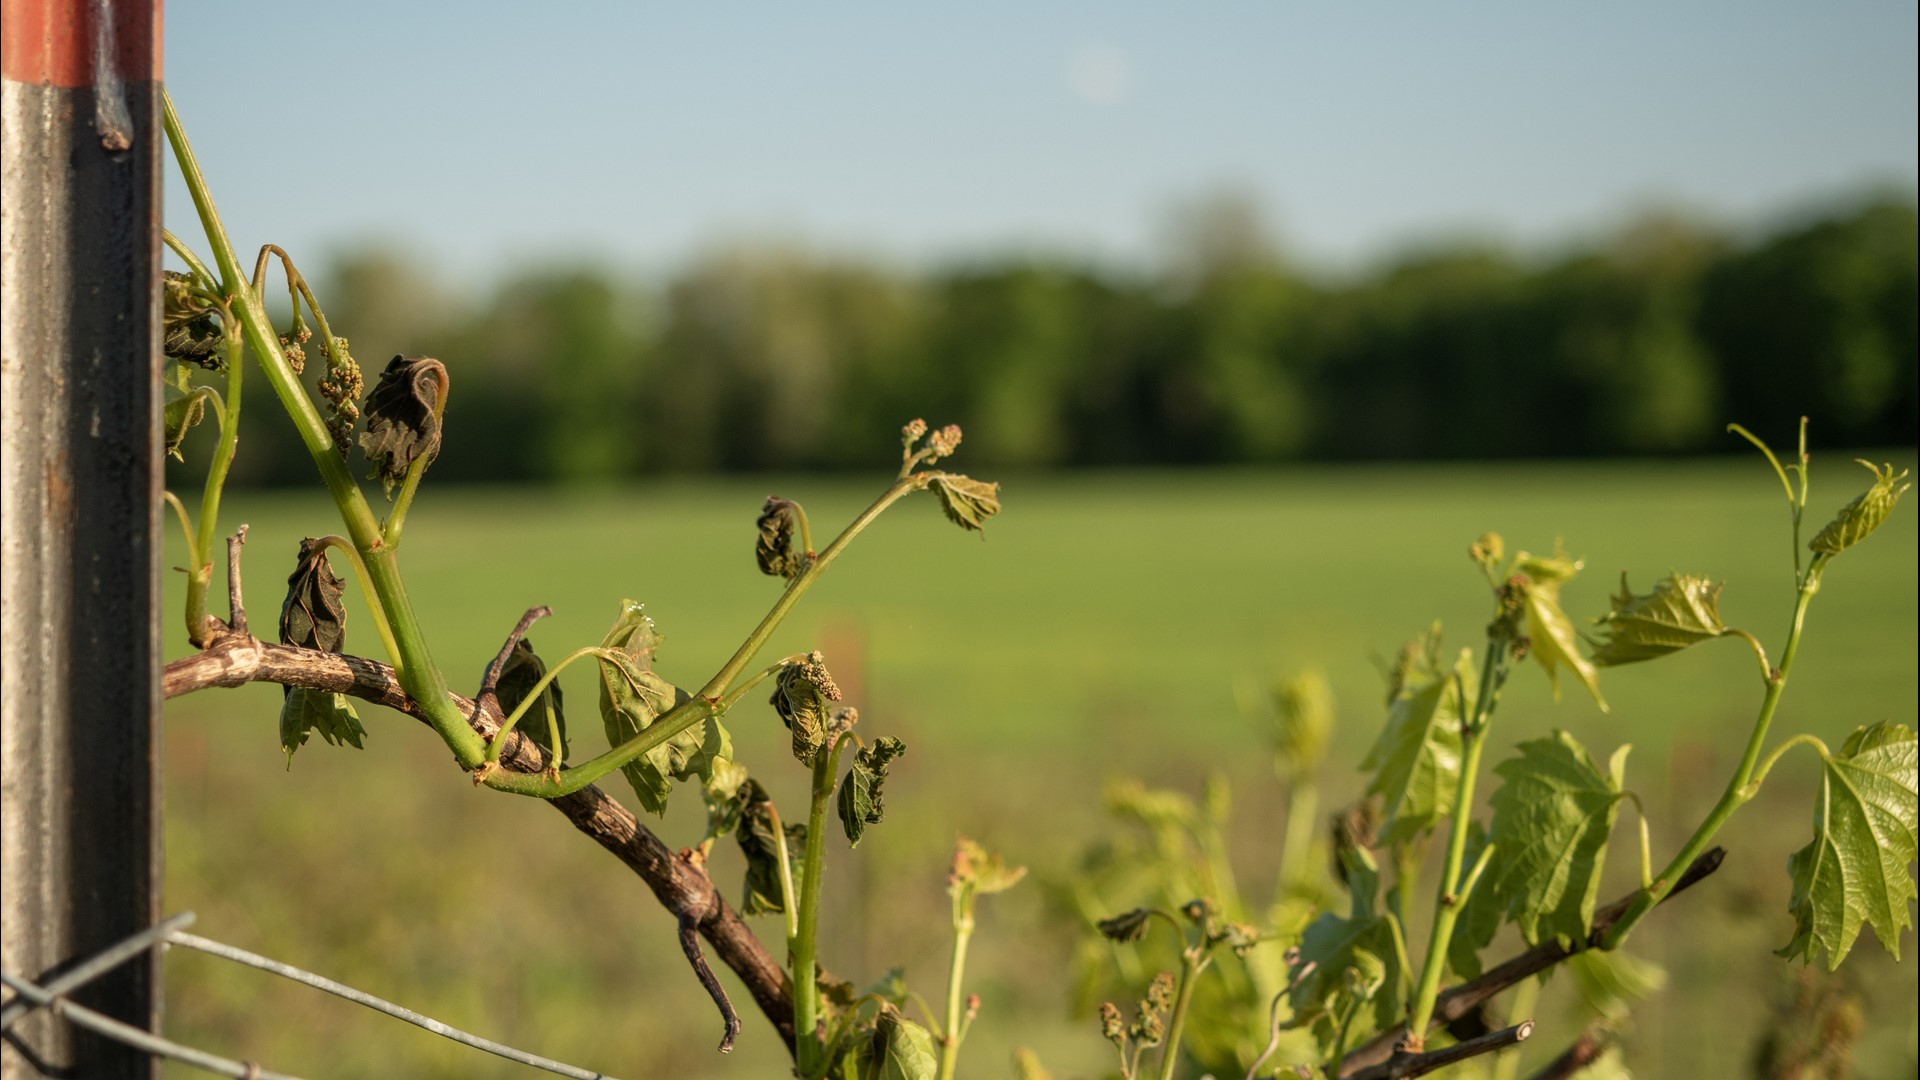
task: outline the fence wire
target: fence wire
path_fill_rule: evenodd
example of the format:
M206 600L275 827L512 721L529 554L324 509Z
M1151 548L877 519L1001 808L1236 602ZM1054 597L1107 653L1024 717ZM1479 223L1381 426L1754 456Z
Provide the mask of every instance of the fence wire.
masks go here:
M102 950L42 985L11 972L0 972L0 980L18 996L0 1008L0 1031L11 1027L19 1020L42 1006L76 1024L140 1050L238 1080L294 1080L298 1078L180 1044L75 1003L64 996L159 945L177 945L274 974L335 995L415 1025L452 1041L536 1068L579 1080L615 1080L607 1074L575 1066L477 1036L376 996L300 968L184 931L195 920L192 912L184 912Z

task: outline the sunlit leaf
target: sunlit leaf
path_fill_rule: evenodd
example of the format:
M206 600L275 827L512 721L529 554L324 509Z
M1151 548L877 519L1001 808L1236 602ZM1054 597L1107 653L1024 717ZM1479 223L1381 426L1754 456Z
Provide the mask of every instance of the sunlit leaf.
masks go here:
M1717 608L1721 586L1699 576L1674 573L1659 581L1647 595L1633 595L1623 572L1619 594L1612 599L1612 609L1597 622L1606 640L1593 652L1593 662L1599 666L1614 666L1661 657L1722 635L1726 629Z
M163 411L163 450L177 460L184 460L180 449L188 432L204 418L207 402L212 393L209 389L201 388L186 393L167 402Z
M516 642L496 684L496 694L504 715L512 715L546 673L546 666L535 652L531 640L524 637ZM546 715L550 709L559 733L560 741L559 756L564 760L568 755L568 740L561 687L556 679L541 693L541 697L520 720L514 729L553 755L555 751Z
M853 763L841 786L838 798L838 813L850 845L858 846L867 825L881 823L884 818L884 784L891 761L905 753L905 745L898 738L883 736L857 751Z
M658 717L692 696L653 672L650 665L661 638L640 604L624 600L620 616L602 644L614 655L599 657L599 706L609 746L618 747L648 729ZM718 719L709 717L680 732L620 768L645 810L663 815L674 781L692 778L710 779L716 761L732 758L730 738Z
M856 1040L849 1052L845 1072L851 1080L935 1080L938 1066L937 1056L931 1034L922 1026L904 1018L896 1008L882 1007L870 1038Z
M984 482L959 474L938 473L933 475L929 486L939 499L947 518L966 529L984 532L984 523L1001 511L998 482Z
M379 479L390 494L393 485L405 479L415 460L424 456L429 462L438 454L441 443L441 422L436 411L445 366L432 358L394 356L364 403L365 429L361 437L361 448L375 470L370 475Z
M1495 767L1506 783L1492 796L1493 816L1491 836L1501 868L1496 887L1507 902L1507 912L1530 944L1549 939L1572 942L1584 939L1589 932L1610 833L1621 801L1626 745L1617 750L1604 774L1572 735L1557 731L1552 737L1521 742L1519 755Z
M1866 538L1889 516L1899 499L1912 485L1901 483L1909 473L1907 469L1895 474L1891 465L1877 467L1865 460L1856 459L1874 475L1876 481L1869 489L1843 507L1836 515L1809 543L1809 548L1818 553L1837 554Z
M830 702L840 700L842 694L825 666L823 655L815 650L800 661L783 666L777 675L770 703L790 731L792 754L802 764L811 765L815 756L825 745L828 733Z
M1839 752L1825 758L1820 796L1814 809L1814 839L1788 859L1793 885L1790 906L1797 932L1779 954L1811 962L1820 949L1827 953L1829 970L1837 968L1852 946L1863 925L1870 925L1883 946L1898 959L1901 932L1913 924L1909 906L1917 895L1911 867L1916 857L1916 830L1920 823L1920 778L1916 774L1916 733L1902 724L1883 722L1856 730Z
M710 841L729 835L739 825L744 804L740 791L748 783L749 773L746 767L733 760L724 758L714 762L711 774L702 787L703 797L707 811L707 823L704 839Z
M1523 552L1516 558L1515 572L1526 579L1525 602L1529 651L1547 673L1557 701L1559 693L1558 673L1563 668L1572 672L1586 688L1602 711L1607 711L1607 706L1598 689L1598 675L1594 664L1580 654L1575 627L1560 605L1560 585L1574 577L1583 565L1557 548L1553 557L1539 557Z
M1463 715L1461 686L1470 702L1477 682L1470 655L1464 650L1451 668L1439 667L1437 630L1418 639L1417 657L1390 706L1387 724L1362 762L1361 769L1375 772L1367 793L1383 797L1386 817L1379 833L1382 844L1408 840L1432 828L1450 812L1460 781Z

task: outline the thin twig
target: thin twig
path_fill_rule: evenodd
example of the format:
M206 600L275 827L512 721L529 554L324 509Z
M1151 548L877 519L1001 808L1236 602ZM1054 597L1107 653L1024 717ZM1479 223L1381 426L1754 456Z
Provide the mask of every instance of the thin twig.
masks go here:
M1585 1029L1579 1038L1562 1053L1530 1076L1528 1080L1567 1080L1596 1061L1614 1042L1614 1032L1599 1020Z
M719 959L738 975L788 1048L793 1046L793 1007L782 966L703 873L691 866L635 818L633 813L598 787L590 785L576 792L547 801L579 830L638 874L671 916L689 910L708 913L698 928ZM213 687L235 687L257 681L339 692L384 705L426 723L423 708L400 687L390 666L372 660L260 641L250 636L229 635L201 652L167 664L161 685L166 699ZM503 769L538 774L547 761L540 747L517 731L510 733L500 761ZM452 705L471 717L472 728L484 739L492 739L504 719L496 704L476 713L472 700L449 693Z
M245 634L249 632L247 618L242 595L241 550L245 541L249 526L243 522L227 541L228 553L228 576L230 611L229 629L234 633Z
M177 1043L49 993L45 989L9 972L0 972L0 982L36 1004L50 1006L53 1012L75 1024L150 1054L175 1060L237 1080L299 1080L289 1075L264 1069L254 1063L235 1061Z
M552 614L552 609L544 604L528 609L508 636L499 652L486 668L470 719L470 724L489 705L497 705L497 684L516 646L524 637L534 622Z
M1496 1051L1523 1041L1529 1037L1534 1026L1532 1020L1447 1047L1422 1053L1411 1053L1397 1049L1387 1060L1350 1074L1351 1080L1409 1080L1471 1058Z
M104 949L40 986L40 990L53 997L68 994L146 952L169 933L192 924L196 915L191 912L184 912ZM0 1009L0 1031L9 1028L18 1020L42 1005L23 995Z
M717 978L705 958L700 945L698 932L702 917L690 910L680 912L678 919L678 936L681 947L697 976L723 1017L724 1027L723 1037L718 1046L718 1053L730 1053L741 1028L741 1022L723 986Z
M1436 1000L1431 1024L1448 1024L1497 994L1528 977L1540 973L1593 946L1621 918L1640 894L1639 890L1596 911L1588 939L1565 946L1552 939L1532 947L1470 981L1443 991ZM1351 1077L1364 1068L1387 1060L1397 1043L1406 1036L1404 1024L1381 1033L1349 1054L1344 1062L1341 1077ZM1716 871L1727 854L1724 848L1715 847L1695 859L1662 902L1663 904Z
M251 967L276 974L307 986L325 991L417 1026L451 1040L507 1059L579 1080L611 1080L605 1074L569 1065L471 1034L419 1013L314 973L232 946L183 932L177 932L169 936L169 943L204 952Z
M1270 1056L1278 1049L1282 1035L1281 1003L1317 968L1317 962L1309 961L1294 971L1287 986L1275 994L1271 1002L1269 1019L1270 1041L1250 1066L1244 1080L1254 1080ZM1298 949L1290 949L1289 954L1297 959Z

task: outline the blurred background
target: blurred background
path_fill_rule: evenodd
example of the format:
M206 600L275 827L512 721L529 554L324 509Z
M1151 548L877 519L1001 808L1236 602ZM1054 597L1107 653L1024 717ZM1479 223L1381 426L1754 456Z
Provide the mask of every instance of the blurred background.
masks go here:
M808 598L773 649L823 648L872 731L907 739L885 822L855 853L834 849L823 963L862 985L897 963L931 997L945 979L945 859L962 833L1033 867L1033 881L984 902L973 970L986 1004L962 1061L966 1075L1010 1075L1012 1047L1033 1046L1059 1077L1102 1076L1111 1054L1084 1008L1071 880L1080 851L1125 831L1102 807L1116 777L1198 794L1215 772L1232 787L1233 852L1243 882L1271 881L1285 803L1272 768L1268 688L1298 670L1324 671L1341 705L1323 787L1329 807L1360 793L1356 764L1384 719L1377 662L1438 616L1466 646L1487 617L1466 544L1488 528L1541 552L1561 538L1589 567L1566 595L1575 618L1598 616L1623 569L1641 587L1674 568L1727 580L1726 614L1776 646L1792 601L1788 522L1770 469L1723 428L1739 420L1784 448L1805 414L1816 452L1811 516L1821 520L1868 482L1853 455L1912 466L1920 425L1916 305L1917 21L1912 4L1464 5L1388 12L1333 4L988 6L946 12L821 3L801 9L335 3L175 5L167 29L167 82L238 247L286 246L370 375L396 352L443 357L453 377L445 447L409 520L406 573L436 654L455 682L474 681L522 609L554 605L533 636L548 655L598 640L625 595L646 601L668 636L661 669L682 685L704 681L778 593L745 557L766 494L802 500L819 530L850 516L890 477L897 426L916 415L967 430L956 468L1003 482L1006 511L979 544L913 501L891 512ZM645 888L539 805L473 790L425 728L369 708L366 752L311 744L284 770L271 686L176 700L167 712L168 909L197 909L203 929L533 1050L626 1076L782 1076L777 1044L755 1015L731 1059L710 1053L719 1026ZM1791 935L1784 859L1808 837L1817 774L1792 758L1726 832L1727 868L1634 939L1670 976L1626 1032L1626 1062L1641 1076L1742 1075L1800 972L1769 955ZM1657 859L1676 849L1725 784L1758 703L1748 660L1731 647L1605 674L1611 715L1526 675L1504 701L1493 749L1566 726L1599 755L1633 742L1629 782L1649 803ZM169 958L169 1030L215 1050L313 1076L529 1076L343 1004L179 952ZM1916 718L1916 529L1910 506L1829 574L1777 728L1841 740L1856 724ZM250 595L276 597L299 538L338 530L290 426L256 379L221 527L249 522ZM1859 1075L1913 1074L1915 971L1863 940L1835 988L1860 1000ZM805 797L776 717L755 705L730 717L740 755L787 805ZM1542 998L1541 1061L1585 1023L1561 979ZM168 226L205 252L184 186L169 180ZM657 828L676 847L699 839L695 793ZM202 429L169 486L196 490L209 454ZM575 738L592 745L591 677L581 672ZM1606 897L1635 882L1624 830ZM736 895L739 854L723 844L713 874ZM350 651L375 652L363 614L350 622Z

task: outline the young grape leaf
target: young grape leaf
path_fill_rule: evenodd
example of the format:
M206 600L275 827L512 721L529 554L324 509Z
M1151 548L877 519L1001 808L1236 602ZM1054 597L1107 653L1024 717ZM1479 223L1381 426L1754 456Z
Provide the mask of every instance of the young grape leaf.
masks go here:
M1361 764L1361 769L1376 771L1367 794L1384 796L1386 817L1380 835L1382 844L1412 839L1442 821L1453 805L1460 780L1463 712L1459 687L1463 685L1470 701L1477 681L1469 652L1463 651L1451 670L1440 668L1437 662L1439 635L1429 633L1418 640L1420 657L1392 701L1387 724Z
M362 748L366 731L349 700L343 694L300 687L286 687L279 722L280 741L290 769L294 753L307 742L311 733L317 731L328 744Z
M184 461L180 448L189 430L200 423L204 419L206 403L214 394L210 388L198 388L166 402L163 412L163 447L165 452L176 460Z
M1813 840L1788 860L1793 886L1789 909L1796 919L1796 935L1778 954L1811 962L1819 949L1827 951L1829 970L1837 968L1854 943L1863 923L1870 925L1883 946L1898 960L1901 931L1912 924L1909 908L1917 893L1910 867L1916 857L1916 830L1920 825L1920 778L1916 774L1916 734L1904 725L1886 722L1856 729L1839 752L1825 758L1820 798L1815 807Z
M1458 917L1447 955L1449 969L1465 979L1478 978L1482 971L1478 953L1492 941L1504 917L1504 898L1498 893L1497 882L1501 865L1498 850L1468 897ZM1476 863L1489 841L1486 829L1479 821L1471 821L1468 827L1468 837L1462 860L1463 871Z
M361 449L375 469L370 476L379 478L390 495L393 485L404 480L416 459L424 456L429 462L438 454L441 443L441 422L436 410L445 367L432 358L394 356L364 403L366 423L361 439Z
M881 1009L870 1037L853 1039L841 1074L851 1080L935 1080L938 1064L932 1037L926 1028L904 1018L896 1008L887 1005Z
M1622 779L1628 746L1618 748L1603 775L1586 751L1571 735L1559 730L1552 737L1521 742L1520 755L1495 767L1506 783L1492 796L1493 815L1491 839L1498 849L1502 872L1493 884L1507 900L1506 911L1532 945L1550 937L1566 943L1584 939L1589 932L1608 840L1623 794ZM1478 888L1490 887L1486 875Z
M1625 1020L1634 1005L1664 988L1667 978L1665 969L1658 964L1618 949L1610 951L1591 949L1573 955L1566 964L1585 1003L1601 1016L1616 1021Z
M1314 963L1311 974L1295 983L1289 995L1296 1026L1310 1023L1324 1051L1330 1051L1337 1032L1335 1005L1348 990L1346 972L1358 968L1367 982L1373 982L1370 960L1380 966L1376 985L1398 988L1405 974L1399 968L1392 927L1376 906L1380 879L1377 865L1365 848L1343 843L1337 854L1350 894L1350 911L1345 918L1326 911L1306 928L1300 942L1300 964ZM1399 993L1373 993L1370 1007L1360 1013L1371 1020L1350 1033L1353 1038L1365 1033L1361 1027L1387 1029L1404 1017Z
M757 521L758 535L755 552L757 564L763 574L791 579L806 566L806 553L795 548L793 543L800 513L796 503L770 495Z
M192 290L192 276L181 272L163 271L163 356L169 361L191 364L216 372L225 368L222 323L211 304Z
M614 626L603 641L603 647L614 651L614 655L599 657L599 706L609 745L618 747L647 729L661 714L691 698L689 694L653 672L650 665L661 638L641 604L626 599ZM621 768L644 808L657 815L664 812L673 781L697 776L710 781L716 761L732 758L730 736L716 718L709 718L681 732Z
M739 803L737 840L747 863L741 909L745 915L784 912L778 840L774 831L774 817L771 800L757 781L748 778L740 788L737 798ZM798 881L798 862L802 857L807 837L807 827L803 821L783 826L789 860L789 873Z
M966 529L984 533L984 523L1001 510L997 482L983 482L958 474L941 473L932 475L930 486L940 501L945 514L950 520Z
M703 843L713 841L732 833L739 824L744 803L739 794L750 778L746 767L730 759L721 759L714 763L711 775L703 785L703 797L707 811L707 822Z
M838 799L838 813L850 845L857 847L868 824L879 824L884 818L883 787L891 761L905 753L904 742L891 736L882 736L856 753L854 763L842 783Z
M1027 872L1026 867L1008 867L1000 853L989 853L983 846L968 838L960 837L957 842L948 880L948 890L951 895L959 895L961 890L969 890L979 896L1004 892L1023 879Z
M530 639L523 637L517 641L497 681L495 693L504 715L511 715L529 695L548 669L535 652ZM520 720L514 729L547 751L550 756L555 753L547 717L550 708L560 737L559 757L563 760L568 757L568 740L561 687L555 680L542 692L541 697Z
M841 692L826 667L821 653L814 651L798 662L786 664L778 673L770 703L791 733L792 754L801 764L811 765L816 755L826 744L830 701L841 700Z
M1909 474L1906 469L1895 475L1890 464L1880 468L1863 459L1856 459L1874 475L1876 481L1868 490L1848 503L1809 543L1809 548L1817 553L1836 554L1866 538L1889 516L1899 499L1912 485L1899 483Z
M1553 557L1539 557L1523 552L1516 558L1515 571L1527 579L1525 601L1530 653L1547 673L1557 701L1559 694L1558 672L1562 667L1571 671L1587 689L1603 712L1607 711L1607 706L1598 689L1596 667L1578 651L1576 630L1560 605L1560 585L1574 577L1583 565L1557 548Z
M1594 651L1592 659L1597 666L1606 667L1658 658L1721 635L1727 630L1716 607L1722 586L1700 576L1674 573L1659 581L1648 595L1633 595L1623 572L1619 594L1613 598L1611 611L1596 622L1607 638Z
M344 582L332 572L324 544L313 538L302 539L296 568L288 579L288 591L283 603L279 625L279 638L282 643L306 648L338 653L344 646L345 611L343 602Z

